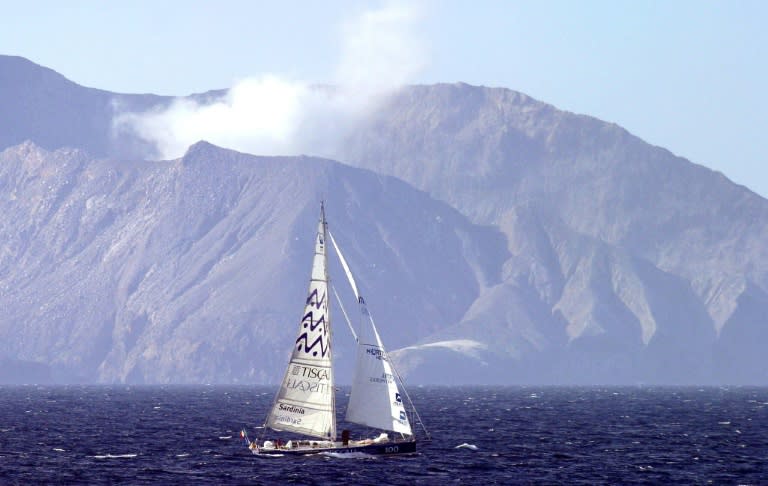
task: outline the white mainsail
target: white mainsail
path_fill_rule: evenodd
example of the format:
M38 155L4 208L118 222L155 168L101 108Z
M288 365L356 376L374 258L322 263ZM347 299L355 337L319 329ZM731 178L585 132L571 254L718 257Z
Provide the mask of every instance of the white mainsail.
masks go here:
M331 342L326 248L326 224L324 210L321 206L321 216L318 228L309 289L296 343L285 375L271 411L268 415L265 425L276 430L284 430L332 440L336 439L336 430L334 388L331 360Z
M359 293L356 283L347 263L331 234L331 240L360 306L361 312L365 320L357 334L357 352L355 372L346 415L347 421L381 429L412 435L412 431L397 384L396 377L373 320L368 311L364 299Z

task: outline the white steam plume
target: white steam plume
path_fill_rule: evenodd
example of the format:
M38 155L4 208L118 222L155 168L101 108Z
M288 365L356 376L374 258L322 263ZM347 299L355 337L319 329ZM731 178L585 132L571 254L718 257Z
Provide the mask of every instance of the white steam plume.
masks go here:
M273 75L244 79L230 88L222 98L209 103L200 103L188 98L179 98L165 110L140 113L124 113L116 117L114 122L116 130L128 130L152 144L160 158L169 159L180 157L189 146L203 139L217 145L259 155L298 154L333 156L338 143L352 125L386 95L410 80L423 65L423 48L412 31L420 14L416 7L390 4L382 9L366 12L342 27L343 45L341 59L336 69L335 87L325 89L303 82L289 81Z

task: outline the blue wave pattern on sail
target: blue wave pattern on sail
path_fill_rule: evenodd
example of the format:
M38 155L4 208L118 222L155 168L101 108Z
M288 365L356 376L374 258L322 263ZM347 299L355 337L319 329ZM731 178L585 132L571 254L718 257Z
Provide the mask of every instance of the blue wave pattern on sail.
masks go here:
M314 357L320 353L320 357L325 357L329 350L327 343L328 337L325 314L327 309L326 300L327 293L323 293L318 299L318 289L312 289L306 301L306 308L309 309L302 318L301 328L305 331L301 333L296 341L297 345L297 351L301 351ZM319 351L315 347L319 345Z

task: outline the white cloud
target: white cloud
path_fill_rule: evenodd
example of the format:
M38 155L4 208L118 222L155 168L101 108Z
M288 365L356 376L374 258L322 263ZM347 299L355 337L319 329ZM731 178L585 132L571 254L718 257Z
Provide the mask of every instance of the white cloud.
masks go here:
M190 145L202 140L221 146L261 155L298 154L333 156L337 143L361 116L377 105L385 95L412 79L423 64L423 46L413 32L421 12L416 8L399 4L390 4L378 10L366 12L343 25L341 58L336 70L335 86L331 89L312 86L309 82L285 80L275 75L266 75L241 80L228 90L225 96L211 103L201 104L189 99L178 99L166 110L141 113L124 113L115 118L116 130L129 130L153 144L161 158L169 159L181 156Z
M403 85L422 69L425 62L424 46L414 33L422 14L418 6L393 3L382 9L366 12L343 26L342 60L337 70L337 83L354 86L375 92Z

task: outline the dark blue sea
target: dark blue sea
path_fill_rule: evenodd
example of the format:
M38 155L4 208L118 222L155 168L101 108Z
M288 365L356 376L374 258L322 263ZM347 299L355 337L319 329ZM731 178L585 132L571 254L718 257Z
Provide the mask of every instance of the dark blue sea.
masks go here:
M367 484L372 485L413 484L768 484L768 388L693 388L418 387L409 391L434 440L415 455L396 457L255 457L246 449L238 434L245 425L252 437L259 437L261 424L275 389L262 387L202 386L139 387L119 386L0 386L0 484Z

